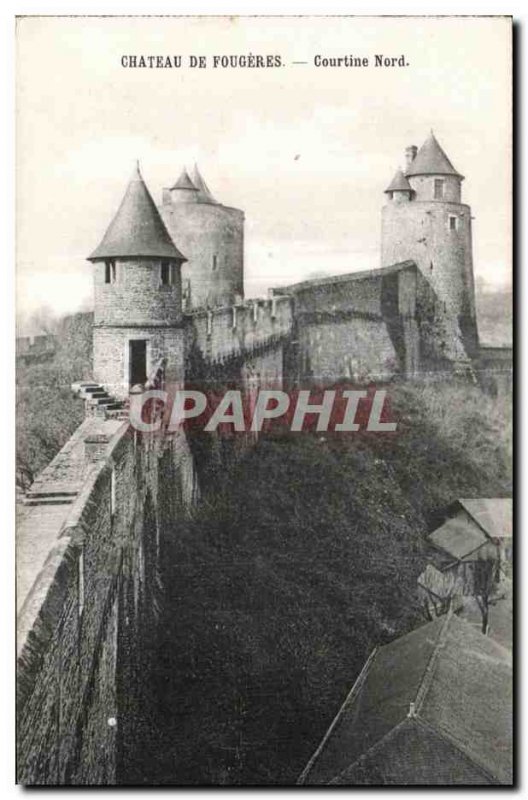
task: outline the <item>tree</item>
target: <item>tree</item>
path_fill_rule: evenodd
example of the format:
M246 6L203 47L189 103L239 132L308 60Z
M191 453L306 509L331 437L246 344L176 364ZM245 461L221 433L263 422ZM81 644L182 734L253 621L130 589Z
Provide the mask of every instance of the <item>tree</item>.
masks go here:
M483 559L473 562L473 593L475 597L482 616L482 633L486 634L488 632L489 616L489 610L496 587L498 577L500 570L500 559Z

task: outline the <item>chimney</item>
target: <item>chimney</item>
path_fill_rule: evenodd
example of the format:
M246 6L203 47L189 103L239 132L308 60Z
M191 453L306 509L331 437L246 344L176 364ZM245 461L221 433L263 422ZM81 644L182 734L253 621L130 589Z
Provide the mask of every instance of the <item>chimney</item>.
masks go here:
M410 145L405 150L405 172L409 169L416 156L418 148L414 145Z

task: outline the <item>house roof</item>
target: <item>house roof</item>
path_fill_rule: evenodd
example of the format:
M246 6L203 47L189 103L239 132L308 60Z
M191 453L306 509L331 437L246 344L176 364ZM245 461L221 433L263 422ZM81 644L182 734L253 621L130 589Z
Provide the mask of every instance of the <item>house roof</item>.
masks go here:
M455 559L461 559L473 552L490 540L479 527L471 525L467 520L457 517L447 520L444 524L430 534L428 538L430 542L447 553Z
M122 201L101 242L87 259L93 261L107 258L122 257L157 257L185 261L185 258L176 247L141 176L138 163L135 169Z
M448 614L401 637L373 652L322 742L299 779L302 784L437 784L510 783L512 779L512 677L511 656L507 650L466 622Z
M393 178L391 182L385 191L385 193L397 191L402 191L411 192L412 188L409 183L402 171L398 169Z
M463 179L463 177L455 168L440 145L432 132L418 151L416 156L413 161L409 164L405 174L407 177L419 175L453 175Z
M179 177L171 189L185 189L195 191L199 191L197 187L190 178L188 172L184 167Z
M513 504L511 498L489 498L465 499L458 500L460 504L477 523L488 536L492 538L511 538L513 533Z
M218 201L213 196L210 190L200 172L197 165L195 164L192 175L192 182L199 192L198 201L203 203L218 204Z

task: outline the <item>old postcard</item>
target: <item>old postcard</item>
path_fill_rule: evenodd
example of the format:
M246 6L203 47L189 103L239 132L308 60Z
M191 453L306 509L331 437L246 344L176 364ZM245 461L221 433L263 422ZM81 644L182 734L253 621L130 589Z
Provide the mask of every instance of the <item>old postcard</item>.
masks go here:
M512 786L512 580L512 21L510 17L35 17L17 19L17 781L23 785L322 786Z

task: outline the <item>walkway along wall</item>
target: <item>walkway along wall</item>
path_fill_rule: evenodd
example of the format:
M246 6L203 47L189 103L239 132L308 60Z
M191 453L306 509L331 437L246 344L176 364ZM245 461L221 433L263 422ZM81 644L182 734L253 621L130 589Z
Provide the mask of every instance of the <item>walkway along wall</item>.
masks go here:
M133 431L127 424L89 417L40 478L18 525L18 566L26 574L19 579L17 713L17 780L27 785L126 783L130 776L129 755L140 725L148 724L149 694L141 679L148 669L149 647L161 591L159 565L163 559L165 523L187 513L197 491L190 451L182 433L146 436ZM79 482L77 495L66 502L67 483L76 472Z

